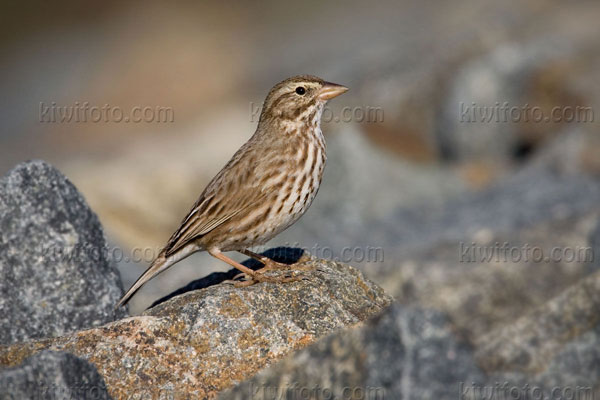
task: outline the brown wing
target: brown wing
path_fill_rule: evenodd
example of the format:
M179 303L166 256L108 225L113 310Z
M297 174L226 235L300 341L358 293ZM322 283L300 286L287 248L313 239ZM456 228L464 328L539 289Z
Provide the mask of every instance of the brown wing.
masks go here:
M256 173L256 165L252 165L257 158L253 157L253 149L251 143L246 143L233 157L228 163L210 182L186 218L182 221L181 225L169 240L165 250L167 256L172 254L191 241L209 232L255 204L265 200L268 194L259 183Z

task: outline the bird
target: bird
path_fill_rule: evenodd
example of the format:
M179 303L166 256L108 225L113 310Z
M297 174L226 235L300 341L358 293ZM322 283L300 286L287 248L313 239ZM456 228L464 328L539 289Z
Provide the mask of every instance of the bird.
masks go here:
M130 299L145 283L174 264L196 252L203 251L239 270L246 278L246 285L261 282L288 282L295 279L283 276L274 277L264 272L286 266L248 249L263 244L296 222L307 210L316 196L320 186L326 161L326 144L320 127L323 110L327 101L346 92L349 88L309 75L299 75L281 81L270 90L264 101L255 133L233 156L214 178L209 182L188 214L150 265L118 302L116 308L125 305ZM223 252L236 251L259 261L264 265L261 269L253 270L233 260Z

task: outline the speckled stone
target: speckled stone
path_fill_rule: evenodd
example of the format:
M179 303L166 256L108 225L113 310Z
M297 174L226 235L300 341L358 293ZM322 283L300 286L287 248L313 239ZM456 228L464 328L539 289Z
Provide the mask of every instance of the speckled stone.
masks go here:
M92 364L87 361L65 352L43 351L29 358L17 367L0 370L0 400L35 399L82 399L107 400L111 398L106 390L106 386L103 379Z
M140 316L125 319L96 328L61 337L0 348L0 365L16 365L31 354L43 349L68 351L93 363L105 379L110 395L116 398L213 398L221 391L253 375L266 366L336 330L354 325L377 314L390 304L391 298L354 268L343 264L306 257L301 258L298 265L303 268L304 279L286 284L261 283L245 288L236 288L229 284L223 283L179 295L157 305Z
M335 333L267 368L240 384L219 394L219 400L324 399L467 399L472 400L497 398L548 399L563 393L565 398L598 398L600 391L597 383L600 379L600 324L598 320L600 281L598 273L581 282L529 315L482 339L481 348L475 348L457 334L447 315L439 311L395 303L378 316L359 326Z
M336 333L288 357L239 385L220 394L219 400L315 399L449 399L458 398L460 382L483 381L485 376L473 361L471 346L453 336L447 316L438 311L412 307L405 307L395 303L381 314L361 326Z
M596 333L600 327L600 272L596 272L574 285L533 312L500 329L493 331L479 339L479 345L476 354L476 358L481 366L491 372L511 371L529 373L539 373L545 371L568 344L574 344L581 340L588 341L584 336L591 334L594 339L588 350L583 352L574 348L569 356L581 366L585 364L585 356L592 356L595 361L586 368L596 370L596 378L600 378L600 368L598 364L600 356L597 352L600 336ZM573 375L578 368L572 368L563 370Z
M105 238L99 221L77 189L56 169L41 160L21 163L0 180L0 287L0 343L13 343L32 339L57 336L80 329L98 326L126 315L126 310L112 310L123 290L118 272L107 256Z

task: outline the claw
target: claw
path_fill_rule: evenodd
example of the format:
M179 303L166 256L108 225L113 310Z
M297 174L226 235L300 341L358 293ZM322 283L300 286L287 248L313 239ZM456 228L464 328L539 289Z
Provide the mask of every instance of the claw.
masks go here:
M261 268L256 271L258 273L264 273L268 271L279 270L287 270L291 269L292 266L290 265L277 262L267 259L265 262L264 267Z
M256 273L253 277L253 279L260 282L281 283L285 283L297 281L300 279L294 276L285 276L287 275L279 276L268 276L263 273L258 271L256 271Z
M240 278L246 278L243 280L247 280L251 278L245 273L240 273L236 275L231 279L235 281L242 279Z
M247 287L257 282L252 278L252 277L245 273L240 273L236 275L231 279L225 280L221 283L230 284L236 287Z
M234 282L234 287L239 288L241 288L251 286L258 282L256 281L251 279L251 280L242 281L238 281Z

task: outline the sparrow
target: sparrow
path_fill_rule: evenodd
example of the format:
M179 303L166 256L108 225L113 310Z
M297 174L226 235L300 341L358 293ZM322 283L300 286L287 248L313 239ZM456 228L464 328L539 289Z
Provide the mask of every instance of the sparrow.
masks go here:
M248 278L243 285L259 282L289 282L295 278L265 275L266 271L287 266L249 250L253 246L262 245L293 224L307 211L319 190L326 161L326 145L320 126L322 112L327 101L346 92L348 87L324 81L316 76L302 75L284 80L273 87L265 99L255 133L233 156L220 172L209 182L188 214L149 267L123 296L116 307L124 305L148 281L174 264L196 252L205 251L239 270ZM223 253L229 251L237 251L261 262L265 266L258 270L253 270L235 261Z

